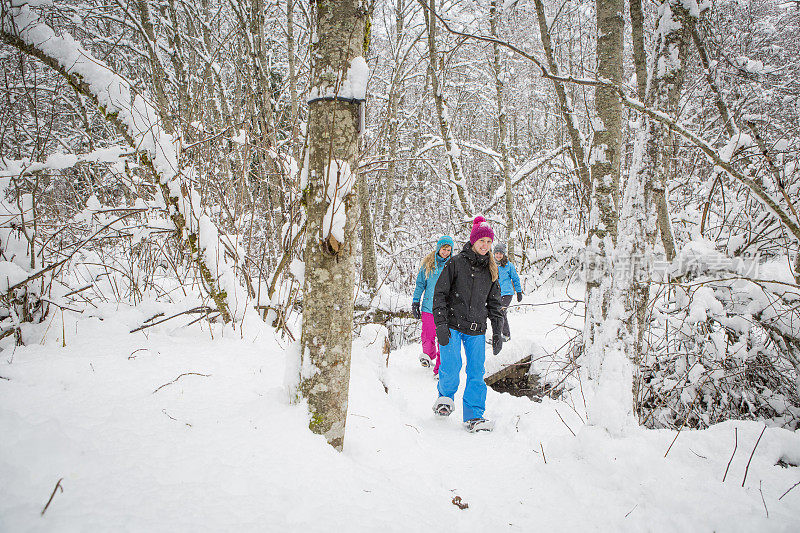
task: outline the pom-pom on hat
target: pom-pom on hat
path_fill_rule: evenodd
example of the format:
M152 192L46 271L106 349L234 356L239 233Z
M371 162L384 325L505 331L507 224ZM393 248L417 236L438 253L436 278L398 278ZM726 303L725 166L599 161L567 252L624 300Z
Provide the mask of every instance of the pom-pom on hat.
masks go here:
M475 217L469 241L471 245L474 245L476 241L484 237L489 237L493 242L494 238L494 233L484 217L479 215Z

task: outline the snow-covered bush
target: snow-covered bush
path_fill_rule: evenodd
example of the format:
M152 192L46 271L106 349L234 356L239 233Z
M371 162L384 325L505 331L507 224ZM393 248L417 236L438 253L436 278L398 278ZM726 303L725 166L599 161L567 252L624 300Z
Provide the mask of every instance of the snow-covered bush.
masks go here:
M653 313L654 320L648 337L649 349L643 361L638 403L640 419L648 427L704 427L730 418L771 419L774 423L794 428L800 424L800 287L795 282L786 256L768 260L731 258L720 252L708 240L695 240L686 244L671 266L673 283L664 285L655 299Z

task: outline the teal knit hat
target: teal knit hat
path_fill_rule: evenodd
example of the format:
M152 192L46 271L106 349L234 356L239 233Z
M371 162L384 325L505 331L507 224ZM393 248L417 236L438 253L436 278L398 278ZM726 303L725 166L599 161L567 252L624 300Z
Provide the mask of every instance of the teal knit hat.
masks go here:
M449 245L453 250L454 246L454 242L453 238L448 235L442 235L437 242L436 249L437 253L445 245Z

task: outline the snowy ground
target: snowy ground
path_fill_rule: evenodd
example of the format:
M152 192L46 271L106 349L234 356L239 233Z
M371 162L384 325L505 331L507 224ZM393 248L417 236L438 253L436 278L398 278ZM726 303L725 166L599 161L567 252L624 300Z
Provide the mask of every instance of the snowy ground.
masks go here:
M457 412L447 420L434 419L430 409L436 395L433 377L417 364L419 345L409 345L391 354L385 394L374 363L379 347L362 337L355 345L345 452L340 454L307 430L304 407L287 405L282 387L284 352L267 328L244 336L211 334L198 326L180 330L174 322L131 335L127 332L148 317L141 310L102 308L103 319L56 320L29 334L43 340L15 350L6 342L0 358L0 494L0 531L378 531L531 531L535 530L734 531L796 531L800 518L800 487L779 497L800 480L800 468L775 466L778 460L800 463L800 434L768 427L754 453L742 488L747 462L764 425L732 421L704 431L682 431L665 459L676 432L633 429L618 439L583 424L583 408L551 400L538 403L489 390L486 415L498 421L495 433L469 434L461 428L460 397L456 398ZM490 366L521 358L529 350L554 351L569 335L568 329L551 329L561 319L550 305L512 313L512 340ZM526 304L563 298L541 291L526 297ZM41 513L59 479L61 488L42 517ZM739 441L724 484L722 479L734 448L734 435ZM461 511L453 502L456 495L470 507Z

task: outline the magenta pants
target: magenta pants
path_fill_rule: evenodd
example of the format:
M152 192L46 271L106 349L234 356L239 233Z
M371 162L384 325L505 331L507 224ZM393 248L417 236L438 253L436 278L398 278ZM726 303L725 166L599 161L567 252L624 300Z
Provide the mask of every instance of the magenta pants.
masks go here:
M440 365L440 356L438 344L436 338L435 324L433 314L426 312L421 312L422 326L421 340L423 352L435 362L434 370L434 374L438 374Z

